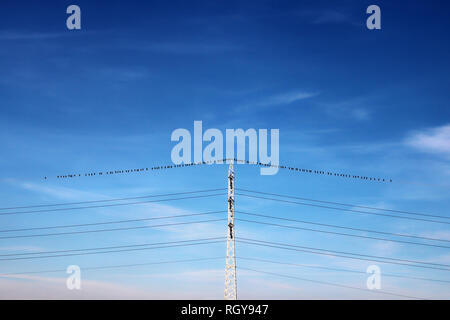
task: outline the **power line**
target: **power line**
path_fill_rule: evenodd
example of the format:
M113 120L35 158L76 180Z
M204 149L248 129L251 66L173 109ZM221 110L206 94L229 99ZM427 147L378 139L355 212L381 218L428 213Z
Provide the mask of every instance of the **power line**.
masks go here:
M300 264L296 263L284 262L255 258L251 258L239 256L238 258L241 260L255 261L283 265L296 266L308 268L335 271L362 274L366 275L367 273L363 271L354 270L350 269L338 268L313 265ZM387 273L383 273L383 276L409 279L425 281L445 283L450 283L450 280L436 279L416 277Z
M166 216L156 217L137 219L121 220L101 222L91 223L80 224L64 225L53 226L33 227L29 228L11 229L0 230L0 233L9 232L29 231L36 230L54 229L65 228L80 227L100 225L115 224L127 223L134 222L138 222L154 220L165 219L175 218L188 217L206 215L214 214L219 213L224 213L227 211L209 211L209 212L178 215Z
M200 245L207 244L220 243L225 241L223 240L217 240L215 241L209 241L194 243L174 244L159 246L145 247L124 249L116 250L112 250L96 252L91 252L69 253L65 253L53 255L26 257L4 258L0 259L0 261L25 260L33 259L50 258L64 257L71 256L88 255L99 254L112 253L123 252L136 251L147 250L158 249L178 247L182 247ZM136 246L142 246L141 244ZM87 250L93 250L92 248ZM147 245L152 245L151 243ZM196 240L191 240L194 241Z
M82 271L97 270L111 269L122 268L128 268L144 266L153 265L169 264L173 264L193 262L207 261L214 260L223 259L223 257L213 257L209 258L188 259L180 260L162 261L152 262L131 264L113 265L108 265L92 267L82 267ZM67 270L63 269L56 269L54 270L28 271L28 272L5 273L1 273L0 277L33 274L51 273L64 272ZM324 284L342 287L360 290L365 290L365 289L343 285L320 281L321 284ZM281 275L275 273L263 271L258 271L253 269L242 267L238 267L238 269L246 270L274 275ZM409 297L410 296L399 295L384 291L377 290L375 292L405 297ZM286 277L298 279L306 281L319 282L316 280L306 279L290 276ZM241 257L240 259L252 260L261 261L267 262L267 261L258 259L244 258Z
M273 248L282 249L293 251L303 252L307 253L323 255L337 257L345 258L349 259L367 261L373 261L383 263L399 265L414 267L446 271L450 271L450 269L447 269L438 267L424 266L404 263L394 262L374 259L362 258L355 257L337 254L313 251L309 250L292 248L278 245L273 245L253 242L238 240L239 243L249 244L254 245Z
M203 241L209 241L221 239L224 239L224 237L211 237L209 238L194 239L165 242L148 243L140 244L122 245L118 246L96 247L92 248L72 249L61 250L51 251L44 251L24 253L20 253L4 254L0 255L1 256L18 256L31 255L50 254L61 253L74 252L87 251L106 250L115 249L130 248L150 246L161 245L173 244Z
M309 169L289 166L281 165L277 165L266 163L244 160L224 158L224 159L212 161L205 161L182 164L174 165L176 164L150 167L143 167L136 169L124 169L101 171L96 171L92 170L86 173L77 173L61 175L56 176L57 179L62 179L82 177L88 177L110 175L129 173L142 173L150 171L170 169L213 164L223 164L233 160L236 163L247 164L265 167L270 167L301 173L306 173L327 176L331 176L345 178L349 178L367 181L380 182L392 182L392 179L384 178L378 178L360 175L351 174L339 172L334 172L330 170L325 170ZM43 178L47 180L47 177Z
M107 265L91 267L82 267L82 271L126 268L130 268L143 266L167 264L173 264L193 262L208 261L222 259L224 257L212 257L210 258L200 258L194 259L174 260L142 263L115 265ZM366 274L365 273L353 270L343 269L337 269L322 267L304 265L287 263L278 262L260 259L239 257L239 259L254 261L265 262L288 265L299 266L312 267L330 269L338 271L343 271ZM56 269L54 270L28 271L29 272L1 273L0 277L20 275L49 273L66 272L66 269ZM401 277L412 279L424 280L429 281L448 282L450 281L432 279L408 277L407 276L384 274L384 276ZM253 269L242 267L238 267L238 269L246 270L274 275L281 275L275 273L263 271L258 271ZM409 296L399 295L377 290L376 292L400 296L405 297ZM344 285L323 282L323 284L342 286L348 287ZM304 279L302 278L301 280L318 282L316 280ZM365 289L355 287L351 287L352 289L365 290ZM297 277L289 276L288 277L297 279Z
M314 232L330 234L343 236L354 237L376 240L393 242L397 243L401 243L415 245L419 245L433 247L446 248L450 248L450 246L436 245L432 244L428 244L415 242L398 240L382 238L367 236L336 232L299 227L283 225L265 222L236 218L236 220L240 221L253 223L280 227L292 229L309 231Z
M264 243L280 245L292 247L311 249L321 251L333 252L338 253L354 255L374 258L378 258L398 261L416 263L430 265L439 266L450 267L450 265L446 264L443 264L427 262L414 260L410 260L394 258L378 256L367 255L363 254L345 252L341 251L336 251L327 249L315 248L308 247L283 243L272 242L254 239L239 237L239 239Z
M284 249L289 250L329 256L341 257L351 259L367 261L374 261L384 263L401 265L413 267L423 268L447 271L450 271L450 269L448 269L449 265L440 264L409 260L384 257L380 257L360 254L323 249L300 246L278 243L249 239L243 240L239 240L244 238L238 238L237 242L243 243L274 248ZM360 258L347 255L351 255L363 257L368 257L366 258ZM434 267L434 265L448 267L446 268L438 267ZM425 264L424 266L416 264L410 264L413 263ZM398 261L403 261L408 263L396 262ZM384 260L376 260L378 259L386 259ZM384 261L386 260L393 260L391 261Z
M380 182L392 182L392 179L386 178L377 178L373 177L356 175L347 173L337 172L333 172L329 170L323 170L302 168L282 165L265 164L260 162L253 162L245 160L236 160L237 163L241 162L242 163L257 165L265 167L272 167L280 169L284 169L290 171L294 171L304 173L314 174L327 176L331 176L356 179L369 181Z
M78 210L83 209L100 208L111 207L131 205L140 204L160 202L179 200L190 199L203 198L223 195L226 193L215 193L217 194L202 195L186 197L174 198L154 200L134 202L114 204L102 205L86 206L80 207L62 208L52 209L36 210L28 211L6 212L0 213L0 216L5 215L24 214L29 213L52 212L59 211Z
M74 234L84 234L89 233L108 232L119 231L132 230L163 227L169 226L184 225L192 224L205 223L221 221L226 221L225 217L220 219L216 219L196 221L182 222L177 223L163 224L146 226L124 227L120 228L102 229L92 230L76 231L68 232L50 233L44 234L22 235L8 236L0 237L0 240L8 239L40 237L49 236L69 235Z
M111 202L117 201L134 200L139 199L159 197L189 194L220 191L226 189L222 188L217 188L215 189L210 189L193 191L185 192L169 193L165 194L151 195L132 197L117 198L97 200L87 201L73 202L69 202L54 204L48 204L30 205L24 206L8 207L0 208L0 210L7 210L24 209L28 208L47 207L84 204L92 203Z
M365 206L358 205L345 203L335 202L305 198L296 196L284 195L281 194L264 192L245 189L240 188L236 188L236 190L239 190L252 193L267 195L275 196L293 199L304 200L314 202L330 204L367 209L392 212L408 214L411 215L415 215L433 217L446 219L450 219L450 217L446 216L428 214L424 213L413 212L400 210L381 208Z
M434 238L412 235L408 234L392 233L382 231L365 229L350 227L341 226L329 224L319 223L309 221L294 219L289 218L279 217L268 215L252 213L241 211L235 211L239 213L247 215L262 217L286 221L302 223L323 226L351 230L358 231L374 233L402 237L417 238L417 239L437 241L450 242L450 240Z
M239 193L235 193L238 195L253 198L268 200L301 205L322 208L336 210L345 212L363 214L382 216L411 220L424 221L428 222L446 224L450 224L450 222L441 221L433 220L418 218L409 217L393 215L380 213L364 211L350 209L342 208L327 206L313 204L287 200L264 197L245 194Z
M89 270L95 270L137 267L142 266L166 264L172 264L190 262L196 262L223 259L226 257L211 257L207 258L203 258L189 259L177 260L163 261L116 265L108 265L89 267L81 267L82 271ZM345 272L361 274L366 274L366 272L349 269L328 267L313 265L309 265L294 263L269 260L256 258L252 258L239 256L238 259L243 260L262 262L283 265L295 266L302 267L325 270ZM30 271L9 273L0 273L0 277L7 276L49 273L66 272L66 269L53 269L51 270ZM449 280L436 279L416 277L395 274L383 273L383 276L425 281L446 283L450 283Z
M132 173L139 173L157 170L171 169L194 166L210 164L222 164L227 160L225 159L221 160L213 161L205 161L192 163L180 164L164 165L149 167L143 167L135 169L119 169L113 170L99 171L91 170L90 172L80 173L76 173L61 175L56 176L57 179L63 179L81 177L83 176L86 177L100 176L109 175ZM44 179L48 179L45 176Z
M282 274L271 272L257 270L249 268L242 267L238 267L238 269L251 271L264 274L271 275L293 279L322 284L327 285L344 288L357 290L374 293L390 295L400 297L407 298L411 299L426 300L426 299L413 296L398 294L381 290L372 290L356 287L328 282L320 280L316 280L304 278Z
M207 261L211 260L224 259L224 257L213 257L209 258L205 258L189 259L180 260L162 261L142 263L131 264L113 265L108 265L92 267L84 267L80 268L84 271L89 270L101 270L105 269L126 268L143 266L154 265L169 264L173 264L191 262ZM0 273L0 277L5 276L23 275L30 274L54 273L61 272L66 272L66 269L56 269L54 270L28 271L28 272L4 273Z

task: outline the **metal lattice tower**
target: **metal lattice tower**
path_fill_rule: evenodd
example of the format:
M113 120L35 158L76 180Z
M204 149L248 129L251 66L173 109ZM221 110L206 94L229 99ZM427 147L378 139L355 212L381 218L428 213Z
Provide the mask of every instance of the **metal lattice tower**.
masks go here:
M230 163L228 173L228 218L227 241L226 261L225 278L225 283L224 296L225 300L237 300L237 290L236 267L235 244L234 211L235 204L234 201L234 189L235 181L233 160L230 160Z

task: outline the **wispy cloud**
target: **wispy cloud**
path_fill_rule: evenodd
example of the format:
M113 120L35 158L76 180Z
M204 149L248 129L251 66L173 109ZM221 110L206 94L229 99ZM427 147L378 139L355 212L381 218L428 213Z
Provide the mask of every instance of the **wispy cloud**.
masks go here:
M162 42L160 43L153 43L141 45L139 47L140 50L149 51L154 53L171 54L187 54L191 55L204 54L213 54L233 51L241 49L241 47L235 45L224 43L213 43L181 42Z
M442 154L450 156L450 124L442 126L415 132L409 135L405 141L405 143L409 146L424 152Z
M44 250L44 248L36 246L2 246L4 247L0 247L0 251L7 251L5 252L14 251L20 251L35 252L39 252Z
M151 73L144 67L136 66L138 67L123 67L125 68L117 67L112 67L96 68L96 70L88 69L87 74L91 79L97 77L103 80L109 79L108 80L122 83L125 82L137 81L148 78Z
M440 239L446 240L450 241L450 231L446 230L434 230L436 231L426 232L422 233L421 236L426 237Z
M355 120L362 121L366 121L370 119L372 115L372 110L368 106L372 104L370 96L363 96L361 97L356 97L348 99L342 101L332 102L319 103L318 106L323 109L324 112L333 117L338 118L351 118Z
M361 22L357 21L348 10L343 10L336 9L332 10L308 10L300 12L299 14L301 17L306 19L309 23L318 25L333 24L344 24L354 26L360 26Z
M71 36L79 34L86 34L86 31L80 32L81 31L73 32L37 32L15 31L0 31L0 40L8 41L8 40L12 41L17 40L39 40L54 39Z
M377 255L393 255L397 253L401 248L397 243L387 242L378 241L373 243L368 251L370 254Z
M319 14L313 21L314 24L318 24L339 23L346 23L350 21L351 21L349 15L345 13L337 11L324 11Z
M242 110L242 108L261 107L273 107L287 105L303 100L307 99L312 98L318 95L318 93L299 90L293 91L280 94L273 95L268 97L251 102L245 104L240 106L239 109Z
M313 97L317 95L317 93L306 92L300 91L296 91L298 92L293 92L276 95L269 97L268 99L257 104L259 106L266 106L283 105L290 104L297 101L302 100Z
M157 290L151 291L142 290L134 287L102 281L82 280L82 290L68 290L66 287L66 278L56 278L46 277L21 275L23 276L9 276L5 279L0 279L0 299L158 299L160 296Z
M352 109L351 113L354 118L358 120L367 120L370 118L370 114L369 110L362 108L357 108L353 110Z
M13 179L4 179L4 181L10 184L25 190L39 194L43 194L55 198L67 200L89 199L96 198L105 198L105 196L97 194L90 192L82 191L70 188L63 187L59 187L47 186L42 184L27 182L18 181Z

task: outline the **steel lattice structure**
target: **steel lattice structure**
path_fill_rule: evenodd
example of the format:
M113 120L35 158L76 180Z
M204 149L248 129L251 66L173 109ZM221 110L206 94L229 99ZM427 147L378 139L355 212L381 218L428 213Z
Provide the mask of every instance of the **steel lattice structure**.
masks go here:
M226 262L225 275L225 279L224 298L227 300L237 300L237 290L236 267L235 244L235 233L234 222L235 204L234 199L235 181L233 159L230 162L228 173L228 220L227 241Z

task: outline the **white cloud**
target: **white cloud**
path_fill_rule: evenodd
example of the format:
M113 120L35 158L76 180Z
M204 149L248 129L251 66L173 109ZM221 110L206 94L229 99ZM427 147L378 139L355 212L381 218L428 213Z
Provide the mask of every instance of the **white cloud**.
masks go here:
M197 271L186 271L167 273L152 273L136 275L132 273L123 275L115 273L111 275L114 280L95 280L82 278L81 285L81 290L68 290L66 286L67 277L58 277L26 275L12 275L0 277L0 299L114 299L213 299L221 299L223 294L223 281L224 273L223 269L204 269ZM134 281L123 283L133 278L139 279L140 285Z
M442 126L433 128L418 132L412 133L406 140L406 144L412 147L424 152L437 153L443 154L450 155L450 124Z
M450 241L450 231L444 230L437 230L433 231L430 231L422 233L421 236L424 237L439 239L446 240Z
M357 97L341 101L337 101L324 103L321 103L317 106L321 107L324 112L333 117L338 118L351 118L355 120L361 121L365 121L370 119L372 115L374 108L370 108L373 104L373 97L369 96L365 96L361 97Z
M375 242L372 244L367 252L371 255L379 255L390 256L395 254L402 248L399 244L391 242L377 241L379 242Z
M91 78L95 77L99 77L102 79L106 79L119 82L136 81L144 79L148 77L150 73L144 68L146 67L139 66L135 67L129 67L125 68L117 67L113 67L97 68L96 70L88 69L88 76Z
M51 39L63 37L63 36L67 36L67 33L46 33L26 32L4 31L0 33L0 40L38 40Z
M28 40L37 40L41 41L42 40L57 39L65 37L70 37L83 35L90 34L96 34L98 31L88 31L84 30L83 32L40 32L13 30L6 30L0 32L0 41L5 41Z
M24 181L20 181L13 179L4 179L3 181L11 184L17 187L33 192L50 196L54 198L69 200L82 200L97 198L105 198L105 196L100 194L94 194L96 193L82 191L70 188L62 187L46 186L45 183L33 183Z
M276 95L270 97L265 101L259 103L260 106L282 105L288 104L292 103L296 101L302 100L313 97L317 95L317 93L313 93L301 91L296 91L298 92L293 92Z
M52 277L21 275L8 276L0 278L0 299L222 299L224 270L208 268L197 270L181 270L177 272L151 272L140 274L120 274L114 273L106 276L111 279L101 281L82 278L81 290L67 290L66 285L66 277ZM380 299L395 299L396 297L387 295L341 288L263 274L243 269L238 269L239 295L241 299ZM407 283L400 284L390 279L383 279L383 290L400 294L439 299L445 299L449 293L439 287L429 286L418 291ZM362 275L354 277L330 275L325 278L320 274L302 273L298 277L309 279L335 283L364 288L366 276ZM295 275L291 271L280 270L281 274ZM271 269L257 267L258 270L272 272ZM366 265L362 265L358 270L365 271Z
M344 23L351 22L350 16L342 12L334 11L324 11L326 12L321 12L313 22L315 24L320 24L339 23Z
M0 280L0 299L158 299L169 294L163 291L159 292L157 290L150 292L140 289L122 285L99 281L83 280L81 290L68 290L66 286L66 278L55 278L35 276L12 276Z
M153 43L145 45L140 45L138 50L142 50L149 51L154 53L169 54L210 54L214 54L234 51L241 49L238 46L229 44L219 43L214 44L212 43L200 43L178 42L166 42L162 43Z
M352 115L355 119L360 120L367 120L370 118L370 114L369 110L362 108L357 108L353 110L352 111Z
M39 252L45 250L41 247L37 246L2 246L4 247L0 247L0 251L20 251L35 252Z
M300 91L295 91L278 94L267 97L267 98L251 102L239 107L239 109L245 108L256 107L266 107L286 105L302 100L314 97L318 95L318 93L302 91L298 90Z
M357 19L347 10L338 10L334 9L328 10L324 10L303 10L297 13L300 17L305 19L308 22L317 25L341 24L348 25L357 26L361 26L362 23Z

